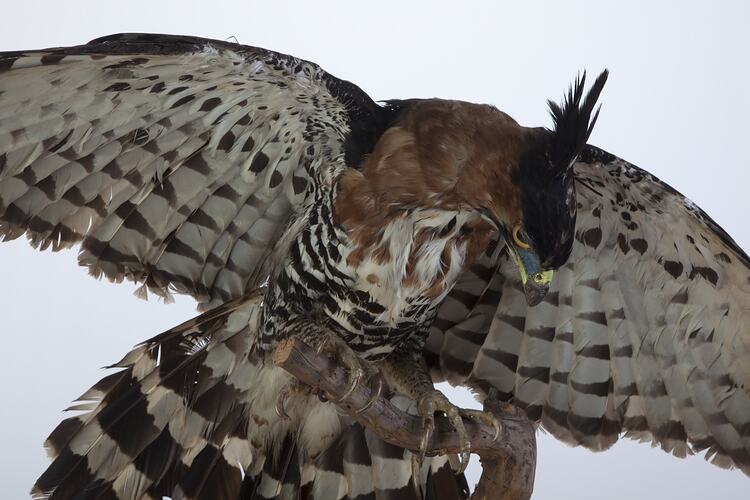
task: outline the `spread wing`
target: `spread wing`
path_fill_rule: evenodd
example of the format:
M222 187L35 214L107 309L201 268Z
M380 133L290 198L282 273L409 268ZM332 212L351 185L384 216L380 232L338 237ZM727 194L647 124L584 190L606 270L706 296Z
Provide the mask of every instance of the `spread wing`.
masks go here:
M125 278L145 283L146 288L166 297L171 290L192 294L201 302L223 302L237 297L266 278L266 261L295 211L303 206L308 195L346 163L355 165L385 127L386 112L354 84L334 78L310 62L258 48L186 36L123 34L98 39L82 46L25 52L0 53L0 235L9 240L26 233L33 246L57 250L82 242L79 260L95 275L119 281Z
M707 458L724 467L736 466L750 476L750 268L748 257L725 232L694 204L647 172L596 148L587 147L575 167L578 208L576 239L570 261L560 269L543 304L528 309L514 268L501 243L495 243L449 295L432 330L425 355L436 377L469 386L484 394L494 386L504 398L525 407L530 415L561 440L597 450L609 448L621 434L653 442L677 456L708 449Z

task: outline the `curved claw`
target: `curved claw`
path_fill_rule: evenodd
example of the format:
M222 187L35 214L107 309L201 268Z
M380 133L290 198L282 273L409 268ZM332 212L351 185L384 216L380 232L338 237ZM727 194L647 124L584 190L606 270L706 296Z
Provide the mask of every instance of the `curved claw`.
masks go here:
M431 437L434 430L434 414L429 414L431 415L423 417L423 428L422 435L420 443L419 458L420 463L424 460L429 442Z
M459 468L457 472L459 474L463 474L467 468L470 460L470 451L466 450L465 450L460 453L459 464L460 462Z
M420 477L420 474L422 463L419 456L415 453L411 453L411 464L412 478L416 478Z
M492 418L490 423L493 427L495 431L495 433L493 437L493 442L497 441L501 434L502 428L502 426L500 422L497 418Z
M378 386L375 395L371 397L369 401L364 405L360 408L355 411L355 414L361 414L374 404L380 397L382 393L383 385L383 381L382 377L378 377Z
M339 339L334 338L331 334L324 336L316 348L316 353L320 354L324 352L328 352L336 356L341 364L349 370L350 385L343 395L334 402L340 403L350 397L367 372L362 365L362 360L345 344Z
M470 460L471 446L462 417L472 418L494 428L495 432L493 440L497 440L502 433L502 425L498 418L492 414L484 411L476 410L460 409L451 403L440 391L434 390L423 393L417 403L417 413L422 417L423 431L420 443L419 460L424 460L431 435L434 430L434 415L436 411L445 413L449 421L458 435L460 444L459 457L460 461L458 473L463 473L466 469Z
M277 398L276 403L274 408L276 413L279 418L288 420L290 417L287 413L285 409L285 402L289 395L290 391L289 385L285 385L281 390Z
M463 473L466 469L468 465L470 457L471 444L468 438L461 415L457 407L452 406L445 412L451 423L458 434L461 441L461 445L459 474Z
M353 372L353 376L351 378L351 382L349 387L347 390L336 402L339 403L346 400L354 391L365 374L364 370L362 368L358 368Z
M326 335L316 348L316 354L320 354L327 348L331 338L329 335Z
M496 418L493 422L493 426L495 431L495 433L493 437L493 442L497 441L500 436L502 431L502 427L500 423Z
M502 425L499 419L490 413L485 411L464 409L459 411L466 417L477 420L489 426L493 427L495 433L493 437L493 442L497 440L501 434L502 430Z
M444 394L435 390L423 394L417 405L417 411L422 416L424 429L420 446L420 460L424 458L429 439L434 429L434 412L439 411L444 412L457 433L459 437L460 445L460 458L459 473L463 473L466 469L470 460L471 447L462 418L462 411L457 407L448 401ZM477 418L482 418L482 416L477 416Z
M434 421L435 406L434 397L434 393L430 393L428 392L421 397L417 404L417 411L422 417L422 436L420 441L419 458L420 463L424 460L429 442L435 426Z

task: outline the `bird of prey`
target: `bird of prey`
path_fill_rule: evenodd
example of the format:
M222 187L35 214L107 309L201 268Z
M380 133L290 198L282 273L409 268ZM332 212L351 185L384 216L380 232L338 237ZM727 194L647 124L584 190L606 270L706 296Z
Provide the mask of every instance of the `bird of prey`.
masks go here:
M54 461L32 488L34 498L70 499L409 498L465 498L468 490L452 456L412 458L412 452L385 443L275 368L268 357L280 340L292 335L336 355L351 371L353 384L381 372L395 399L422 417L428 433L435 413L444 411L462 434L462 417L490 420L484 413L456 409L432 384L439 380L469 387L483 398L492 388L561 440L597 450L611 446L622 435L652 441L678 457L702 449L718 465L750 472L750 258L702 210L648 172L586 143L599 113L595 106L608 74L604 71L585 93L585 77L576 80L561 104L550 103L553 128L525 128L494 107L435 98L374 102L357 86L331 76L313 63L260 48L187 36L121 33L73 47L0 53L0 233L6 240L26 235L34 248L58 250L80 244L79 260L94 276L142 283L141 294L187 293L199 301L203 314L136 346L72 408L85 411L60 423L45 442Z

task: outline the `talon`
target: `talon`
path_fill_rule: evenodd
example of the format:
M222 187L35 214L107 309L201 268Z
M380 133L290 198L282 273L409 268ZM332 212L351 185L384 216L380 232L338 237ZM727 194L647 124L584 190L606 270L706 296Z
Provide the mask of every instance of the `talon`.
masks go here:
M349 370L350 385L342 396L334 402L340 403L348 399L355 390L367 373L364 366L362 365L363 361L345 344L330 335L326 335L317 347L317 352L329 351L334 355L343 366Z
M422 464L421 459L418 454L411 453L411 459L412 477L416 478L421 476L419 475Z
M423 428L422 437L420 443L419 458L420 464L424 460L429 442L434 429L434 415L431 417L427 417L423 418Z
M467 467L470 457L471 442L468 439L461 415L456 407L452 405L445 414L447 414L451 423L458 434L461 441L461 447L459 473L463 473Z
M276 401L275 407L275 411L278 417L285 420L291 419L290 418L285 409L285 402L288 397L290 390L289 385L285 385L282 389L279 394Z
M337 403L344 401L351 395L359 384L360 380L364 377L365 373L363 369L359 368L353 373L355 374L351 378L351 383L349 387L345 393L337 400Z
M327 335L323 337L323 339L318 346L316 350L316 354L321 354L327 346L330 341L331 336Z
M434 421L435 405L433 399L435 394L428 392L421 397L417 405L417 411L422 417L422 428L423 426L421 441L420 440L419 459L421 463L424 460L429 442L429 441L434 430Z
M495 430L495 434L493 438L493 442L496 442L500 436L502 429L500 422L496 419L493 419L493 426Z
M468 464L470 460L470 453L468 450L462 452L460 458L460 464L458 472L458 474L463 474L467 468Z
M473 410L461 410L461 413L466 417L478 420L487 425L492 426L495 432L493 439L493 442L497 440L500 436L502 431L502 425L499 419L492 414L485 411Z
M459 461L459 473L463 473L466 469L470 460L471 448L471 443L468 438L462 416L468 416L482 420L495 427L496 435L499 435L499 424L491 415L473 410L462 410L449 402L445 395L436 390L425 392L420 398L417 405L417 412L422 416L424 429L420 446L420 457L424 457L431 433L434 431L434 413L437 411L445 414L458 435L460 443Z
M369 401L363 406L357 410L356 410L355 414L361 414L374 404L380 397L382 393L383 385L383 381L382 377L378 377L378 386L375 395L371 397Z
M460 462L458 473L463 474L467 468L470 460L470 444L467 440L462 447L462 451L461 451L459 460Z

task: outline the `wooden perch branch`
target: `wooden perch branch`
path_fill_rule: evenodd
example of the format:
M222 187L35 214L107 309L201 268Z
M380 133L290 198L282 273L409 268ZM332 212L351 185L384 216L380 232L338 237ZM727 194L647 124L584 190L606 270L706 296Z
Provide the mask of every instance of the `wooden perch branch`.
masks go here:
M274 363L287 371L301 381L323 392L329 400L334 401L354 419L374 432L382 439L392 444L412 450L419 450L422 426L420 418L406 413L396 407L381 394L373 403L374 389L366 384L360 384L349 395L349 376L346 369L337 365L324 354L319 354L313 349L297 339L291 338L280 343L274 354ZM532 494L536 459L535 429L522 411L489 397L485 403L485 411L490 411L501 421L501 434L495 441L493 427L470 420L464 422L471 445L471 452L479 455L483 466L482 476L471 500L528 500ZM427 446L428 454L460 453L460 443L457 434L446 418L436 418L436 427Z

